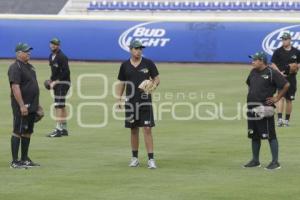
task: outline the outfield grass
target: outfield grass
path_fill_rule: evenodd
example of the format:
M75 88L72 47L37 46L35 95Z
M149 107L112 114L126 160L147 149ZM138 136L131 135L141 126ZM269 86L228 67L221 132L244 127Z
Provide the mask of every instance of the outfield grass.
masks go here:
M141 141L140 155L141 167L134 169L127 167L130 156L129 137L129 130L123 128L123 122L112 118L112 107L114 100L110 89L107 97L101 100L87 100L79 98L76 81L79 76L85 73L92 74L100 73L108 76L109 89L116 79L119 63L71 63L73 87L73 95L69 100L73 107L73 117L69 123L71 137L49 139L44 135L53 129L54 123L49 114L52 101L48 92L42 86L42 82L49 77L49 68L45 62L32 62L36 67L41 90L41 103L44 107L47 115L36 127L32 140L30 154L31 158L41 164L41 168L26 170L14 170L9 168L10 157L10 136L12 123L7 76L8 61L0 61L0 80L0 99L1 123L0 132L0 200L62 199L83 200L101 199L110 200L208 200L212 199L229 200L234 200L238 199L249 200L257 199L264 200L300 199L299 185L300 181L299 138L300 125L299 100L295 101L291 127L278 129L278 135L280 147L280 159L282 166L281 170L270 172L263 169L242 169L241 165L250 159L250 146L249 141L246 137L246 125L245 120L226 121L219 119L207 121L199 120L195 117L187 121L177 121L172 119L170 113L164 113L162 120L156 122L157 126L154 130L155 148L155 155L159 168L155 170L146 169L147 157L142 139ZM194 105L200 102L207 101L207 93L214 93L216 98L209 102L224 103L224 112L226 116L234 116L236 112L236 106L238 102L245 102L247 89L244 83L250 69L247 65L189 64L158 64L161 78L161 84L157 92L163 95L167 94L197 92L197 99L186 100ZM77 122L77 110L81 103L104 103L108 105L108 125L102 128L81 128ZM84 123L102 123L104 118L103 109L95 107L85 107L81 116ZM101 95L103 89L101 81L94 78L83 79L81 92L85 95ZM261 152L261 161L264 167L270 160L270 154L268 144L264 141ZM178 107L175 113L181 116L187 115L187 107ZM171 103L182 102L182 99L176 99L172 98ZM158 103L167 102L167 98L163 98ZM204 106L199 111L203 116Z

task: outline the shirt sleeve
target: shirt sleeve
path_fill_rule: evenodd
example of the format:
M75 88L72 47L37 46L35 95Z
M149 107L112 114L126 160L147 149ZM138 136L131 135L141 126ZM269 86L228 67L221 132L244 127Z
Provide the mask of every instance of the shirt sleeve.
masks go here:
M119 71L118 78L118 80L122 81L126 81L126 77L124 65L125 64L121 64Z
M299 65L300 61L300 51L298 49L297 51L297 62Z
M12 65L9 69L8 72L8 76L10 84L20 84L21 82L21 70L16 66Z
M250 81L253 71L254 70L251 70L246 80L246 84L250 87Z
M279 90L283 88L287 82L287 81L278 71L274 70L272 70L273 76L272 74L272 79L273 83L276 87L278 90L279 88Z
M250 75L249 75L246 80L246 83L249 87L250 85Z
M152 79L159 75L159 73L155 64L153 63L155 62L150 61L150 69L149 67L150 76Z

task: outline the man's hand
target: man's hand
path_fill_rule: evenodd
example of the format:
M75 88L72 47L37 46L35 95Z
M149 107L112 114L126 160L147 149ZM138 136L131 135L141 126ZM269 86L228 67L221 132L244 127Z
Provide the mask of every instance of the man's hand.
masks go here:
M279 71L280 73L283 77L287 77L287 74L286 76L285 71Z
M123 108L123 104L122 99L118 99L117 102L117 107L118 109L122 109Z
M28 109L25 105L21 105L23 106L20 106L21 115L23 116L27 116L28 114Z
M273 105L279 101L280 99L279 100L277 96L273 96L275 97L271 97L267 98L266 104L269 105Z
M59 81L52 81L50 84L50 87L52 90Z

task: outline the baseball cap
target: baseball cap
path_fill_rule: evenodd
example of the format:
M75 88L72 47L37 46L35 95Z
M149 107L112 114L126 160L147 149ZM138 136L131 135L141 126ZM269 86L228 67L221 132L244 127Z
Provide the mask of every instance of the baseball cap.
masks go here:
M257 52L254 54L253 55L249 55L249 58L252 58L252 60L260 60L266 62L267 62L267 56L264 52L260 51L262 52Z
M291 39L291 34L287 32L285 32L285 34L284 32L280 38L283 39Z
M132 40L129 46L129 48L145 48L145 46L143 46L141 42L137 40L133 40L133 42Z
M21 42L17 44L15 48L15 52L19 52L20 51L24 52L28 52L34 48L30 47L27 43L21 43Z
M60 45L60 40L58 38L54 38L50 40L50 44L51 43L55 45Z

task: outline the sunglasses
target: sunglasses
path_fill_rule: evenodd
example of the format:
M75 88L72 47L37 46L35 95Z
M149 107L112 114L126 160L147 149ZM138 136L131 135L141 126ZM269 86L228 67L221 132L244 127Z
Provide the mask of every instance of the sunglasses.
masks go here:
M142 50L144 48L140 47L136 47L133 49L138 50Z

